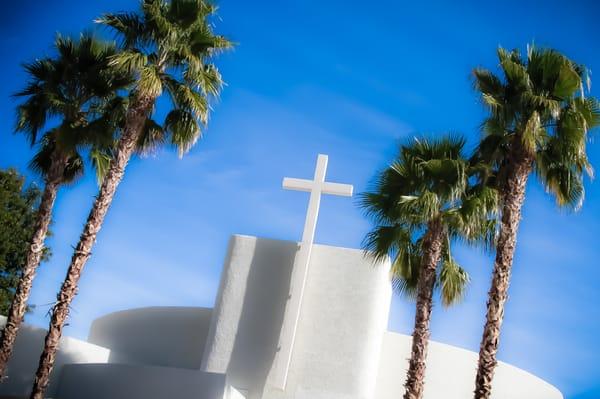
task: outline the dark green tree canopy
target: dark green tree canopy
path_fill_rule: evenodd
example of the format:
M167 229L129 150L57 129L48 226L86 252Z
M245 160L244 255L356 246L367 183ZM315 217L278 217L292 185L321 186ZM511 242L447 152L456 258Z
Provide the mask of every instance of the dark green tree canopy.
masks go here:
M37 213L37 209L41 194L39 189L34 185L25 186L25 179L14 170L0 170L0 314L6 315L20 276L20 271L25 262L34 228ZM50 252L47 246L44 250L43 260L48 259Z

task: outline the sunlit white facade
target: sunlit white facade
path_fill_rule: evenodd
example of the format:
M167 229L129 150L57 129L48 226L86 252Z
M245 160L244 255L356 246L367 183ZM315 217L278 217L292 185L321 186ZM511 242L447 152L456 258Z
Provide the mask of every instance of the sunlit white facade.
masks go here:
M242 236L232 236L214 309L159 307L128 310L107 315L93 322L87 342L64 338L48 397L63 399L293 399L389 399L402 397L404 379L410 347L410 336L386 331L391 295L387 262L373 265L360 250L317 245L313 249L286 385L283 389L273 383L273 376L280 372L279 339L288 299L295 288L290 285L292 268L298 247L296 243ZM464 399L472 395L477 357L475 353L432 341L429 351L425 399ZM45 331L28 327L20 332L14 358L9 365L7 382L0 385L0 395L28 395ZM562 399L561 393L548 383L518 368L500 362L497 370L492 397L496 399Z

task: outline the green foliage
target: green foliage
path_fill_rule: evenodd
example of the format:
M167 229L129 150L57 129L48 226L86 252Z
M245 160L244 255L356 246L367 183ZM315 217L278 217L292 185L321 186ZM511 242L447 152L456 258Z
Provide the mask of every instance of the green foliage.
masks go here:
M37 152L31 162L31 168L47 178L54 160L61 159L65 164L60 180L65 183L72 181L83 173L83 161L81 151L87 148L93 148L91 159L100 180L105 170L94 155L98 151L108 153L119 121L116 109L122 102L116 93L131 83L131 76L112 69L109 65L109 61L117 52L115 44L100 41L86 32L76 40L58 35L54 44L55 56L42 59L23 65L29 76L29 80L24 89L14 95L25 100L17 108L17 119L15 130L26 135L32 145L37 145ZM46 128L47 121L59 118L59 123L41 135L42 129Z
M0 314L6 315L8 311L21 274L21 270L25 262L36 219L37 209L41 194L38 188L32 185L25 187L25 179L14 170L0 170ZM46 261L51 254L46 246L42 259Z
M142 137L138 143L140 153L146 153L165 143L175 146L181 156L187 152L201 136L202 128L208 121L210 99L218 96L223 85L221 75L212 61L214 56L222 51L232 47L232 43L222 36L213 33L211 20L215 15L216 7L204 0L143 0L139 14L127 13L107 14L95 21L109 27L116 32L124 50L111 58L110 65L117 70L135 76L136 82L133 92L134 96L145 96L155 99L166 91L171 101L173 107L161 124L150 119L146 124Z
M475 86L490 114L483 124L484 135L474 158L492 165L483 180L501 188L505 180L509 158L517 149L521 149L521 156L530 156L534 161L534 169L540 181L555 197L559 206L567 206L577 209L582 203L584 196L583 179L585 174L592 175L592 170L586 152L589 130L600 124L600 105L594 97L586 97L586 86L589 91L589 77L584 67L578 65L560 53L550 49L540 49L530 46L524 58L518 50L509 51L499 48L498 53L502 77L498 77L491 72L480 68L474 70Z
M480 172L482 165L470 163L463 155L464 139L459 136L446 136L434 140L418 139L401 146L398 159L380 173L372 190L361 195L361 206L375 222L375 228L365 236L364 246L370 256L380 259L390 256L392 260L392 279L396 290L410 297L415 297L423 252L423 237L430 223L437 220L442 224L444 237L442 255L438 265L437 287L444 305L449 305L461 299L469 278L467 273L451 256L451 244L455 239L492 247L495 234L495 217L497 206L497 195L494 188L470 185L471 177Z

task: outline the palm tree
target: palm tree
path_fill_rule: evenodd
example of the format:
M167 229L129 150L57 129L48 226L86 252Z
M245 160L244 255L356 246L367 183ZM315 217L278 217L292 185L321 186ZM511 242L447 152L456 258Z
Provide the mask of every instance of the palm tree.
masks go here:
M497 187L500 196L501 218L492 281L488 299L486 321L480 348L475 394L475 398L489 398L494 371L499 340L522 206L525 196L525 188L529 176L533 171L546 190L554 195L559 206L579 208L584 198L583 175L592 171L586 153L588 130L600 124L600 112L597 100L586 96L586 69L554 50L529 47L525 60L517 50L509 52L499 47L498 54L502 78L485 69L474 69L475 85L489 111L489 115L483 124L484 135L475 157L490 164L492 173L484 177L484 183Z
M77 245L53 310L49 328L30 398L42 399L48 384L62 330L69 313L69 306L76 294L78 282L85 264L90 256L92 248L127 164L139 142L149 146L156 146L168 141L178 149L180 156L189 150L201 135L201 124L207 124L210 98L218 95L222 85L220 73L212 62L213 56L232 45L227 39L213 33L211 19L217 8L204 0L143 0L140 14L132 13L107 14L96 21L115 30L122 41L123 51L112 59L111 64L115 69L134 74L137 80L131 93L120 136L108 169ZM166 90L173 105L162 125L149 119L157 100Z
M451 256L451 243L458 239L473 243L485 243L490 247L494 236L494 221L492 217L496 207L496 190L487 186L472 187L469 183L469 177L479 168L471 165L463 156L464 138L454 136L430 140L415 139L411 144L401 146L398 159L380 174L373 190L362 195L361 205L377 224L365 239L365 248L371 256L380 259L390 256L393 260L392 269L392 281L396 290L416 300L416 312L411 355L405 386L404 399L420 399L423 395L424 381L434 287L440 290L442 304L448 306L460 300L469 280L468 274Z
M26 64L25 69L29 76L29 83L15 96L26 98L17 108L17 118L16 131L27 135L31 145L37 145L37 152L29 165L42 176L45 184L38 211L34 232L19 282L8 315L0 343L0 376L4 376L7 363L11 355L17 333L26 312L28 299L35 274L43 253L45 240L51 219L52 209L60 186L71 182L83 173L84 163L80 149L92 147L91 157L97 172L101 175L114 130L113 121L109 108L117 102L116 91L124 87L130 80L126 75L116 72L108 67L109 58L116 54L116 45L98 41L91 34L84 34L77 40L57 36L54 45L57 55L54 59L49 57ZM47 124L47 119L60 117L60 124L52 128L39 138L40 132Z

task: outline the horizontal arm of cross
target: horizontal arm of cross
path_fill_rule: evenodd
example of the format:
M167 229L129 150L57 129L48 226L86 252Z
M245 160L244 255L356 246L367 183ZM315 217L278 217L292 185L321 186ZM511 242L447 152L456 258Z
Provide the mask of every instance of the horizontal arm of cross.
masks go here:
M322 188L322 193L326 194L351 197L353 194L353 186L348 184L344 184L336 183L324 182Z
M283 179L283 187L284 189L300 191L311 192L314 187L314 181L310 180L294 178L289 178L287 177Z
M310 192L317 188L317 182L310 180L294 178L289 178L285 177L283 181L283 188L291 190ZM347 196L349 197L353 195L353 185L327 182L320 183L321 187L321 193L325 194L343 196Z

